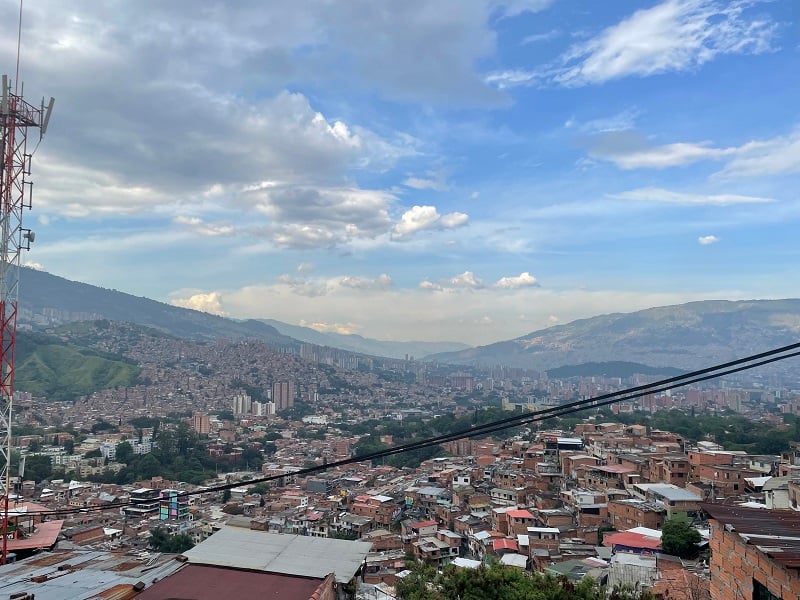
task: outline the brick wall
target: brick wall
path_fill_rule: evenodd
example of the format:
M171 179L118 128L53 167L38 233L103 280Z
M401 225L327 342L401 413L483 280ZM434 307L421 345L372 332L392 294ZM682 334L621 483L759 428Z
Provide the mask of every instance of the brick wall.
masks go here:
M717 522L712 520L710 546L712 551L710 564L711 576L711 597L715 600L751 600L753 596L753 579L757 580L773 594L784 600L792 600L800 598L800 577L797 572L788 570L774 562L752 545L746 544L738 534L728 531Z

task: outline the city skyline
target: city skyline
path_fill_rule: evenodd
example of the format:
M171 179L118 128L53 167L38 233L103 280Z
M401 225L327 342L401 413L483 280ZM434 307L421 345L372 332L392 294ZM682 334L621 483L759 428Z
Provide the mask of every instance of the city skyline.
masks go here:
M237 318L265 318L378 339L491 343L578 318L702 299L797 297L795 232L800 206L795 192L800 182L800 86L792 75L800 65L800 37L790 3L695 0L576 6L561 0L485 0L473 2L337 3L309 5L285 2L214 5L210 3L95 3L68 7L52 1L24 5L20 69L26 97L56 96L54 119L33 161L34 205L24 222L38 234L25 263L63 277ZM0 0L0 63L13 76L19 3Z

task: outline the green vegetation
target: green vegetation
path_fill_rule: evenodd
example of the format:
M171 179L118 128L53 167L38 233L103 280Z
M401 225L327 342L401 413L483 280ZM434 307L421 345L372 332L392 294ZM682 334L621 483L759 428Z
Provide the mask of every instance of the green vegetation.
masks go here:
M192 548L194 544L190 536L186 534L181 534L171 535L165 530L161 528L153 528L150 532L149 546L156 551L166 553L174 553L179 554Z
M229 459L223 457L216 459L209 456L196 433L185 423L181 423L174 429L162 429L155 436L156 446L150 454L133 454L131 443L121 442L116 449L116 462L127 465L116 474L108 470L102 474L86 477L91 481L126 484L159 475L167 479L199 484L214 476L218 467L228 469L237 466L231 464ZM261 469L261 452L252 448L246 448L241 459L236 463L240 466L248 465L254 469Z
M628 378L636 374L669 377L683 374L685 371L670 367L654 367L638 363L619 361L612 361L608 362L591 362L574 365L569 365L547 370L548 377L555 379L564 379L572 377L590 377L594 376Z
M48 456L40 455L27 455L25 462L24 479L33 480L37 483L50 478L52 474L52 464L50 459Z
M420 463L424 461L442 454L441 448L438 445L393 455L380 459L382 464L399 468L406 467L417 468ZM377 436L371 435L361 439L353 451L356 457L362 456L388 448L389 446L381 442Z
M662 527L662 550L667 554L678 556L682 558L694 558L698 553L697 543L701 542L701 537L699 532L684 521L680 519L670 519L665 522Z
M85 347L64 343L60 339L39 334L27 333L20 335L17 342L17 365L15 377L15 385L17 389L58 401L73 400L101 389L131 385L139 373L138 367L120 357L101 352Z
M476 569L457 569L449 565L439 572L433 567L413 561L408 566L411 574L397 582L397 599L402 600L592 600L644 600L650 597L647 593L641 595L625 590L613 590L609 596L592 578L587 578L578 583L573 583L565 579L537 572L527 574L517 569L494 563L489 566L483 565Z

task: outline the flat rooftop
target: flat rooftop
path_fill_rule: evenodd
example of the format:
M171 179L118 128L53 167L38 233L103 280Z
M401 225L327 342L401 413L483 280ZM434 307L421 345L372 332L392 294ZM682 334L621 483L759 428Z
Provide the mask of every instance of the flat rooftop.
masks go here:
M323 578L333 572L338 583L347 583L355 575L371 548L372 543L271 533L226 526L184 554L191 564L200 564L285 574L306 577Z

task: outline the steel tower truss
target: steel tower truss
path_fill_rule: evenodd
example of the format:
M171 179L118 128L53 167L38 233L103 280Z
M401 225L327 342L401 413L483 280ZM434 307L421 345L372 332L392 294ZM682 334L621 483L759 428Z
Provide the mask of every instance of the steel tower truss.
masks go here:
M19 276L21 253L23 249L29 249L33 238L32 232L22 226L23 209L31 207L32 183L29 179L31 156L27 151L29 128L44 129L43 120L45 106L37 107L26 102L22 96L11 90L7 75L2 75L2 103L0 107L0 156L2 163L0 174L0 425L0 477L2 481L1 497L2 507L2 565L6 562L7 549L9 500L12 492L10 463L12 446L11 432L14 379Z

